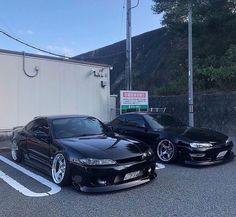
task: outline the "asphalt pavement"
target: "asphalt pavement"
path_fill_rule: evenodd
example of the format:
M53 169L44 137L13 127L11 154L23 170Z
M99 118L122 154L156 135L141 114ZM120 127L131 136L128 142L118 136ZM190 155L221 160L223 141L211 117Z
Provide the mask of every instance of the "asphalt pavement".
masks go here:
M236 159L228 163L215 166L196 168L185 166L180 164L166 165L166 167L157 171L157 178L153 181L147 184L127 190L117 192L101 194L87 194L79 192L70 187L63 188L57 193L40 197L36 197L26 196L16 190L0 177L0 217L25 217L32 216L36 217L71 216L81 216L85 217L90 216L102 217L106 216L129 217L135 216L182 217L236 217L236 186L235 182L236 178ZM0 170L5 174L24 186L31 191L38 193L50 191L50 187L44 185L31 177L22 173L6 163L0 160ZM10 160L9 146L9 142L0 143L0 156ZM39 172L24 164L19 164L26 169L50 181L51 178ZM236 136L234 141L236 146ZM233 151L236 152L235 146Z

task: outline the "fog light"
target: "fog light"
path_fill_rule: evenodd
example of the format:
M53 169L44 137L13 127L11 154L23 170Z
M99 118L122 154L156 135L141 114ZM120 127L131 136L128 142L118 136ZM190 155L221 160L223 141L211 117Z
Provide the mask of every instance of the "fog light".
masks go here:
M107 183L107 181L103 180L102 180L98 178L97 181L98 184L102 185L106 185Z
M206 154L204 153L200 153L196 154L190 154L191 157L205 157Z
M150 167L148 170L148 173L151 173L152 171L152 169Z

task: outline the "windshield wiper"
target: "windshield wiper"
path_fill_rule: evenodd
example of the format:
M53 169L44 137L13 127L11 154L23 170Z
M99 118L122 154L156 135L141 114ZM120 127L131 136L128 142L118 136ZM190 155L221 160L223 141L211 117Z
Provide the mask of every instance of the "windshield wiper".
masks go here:
M102 135L102 133L99 133L95 134L81 134L74 136L76 137L80 137L91 136Z

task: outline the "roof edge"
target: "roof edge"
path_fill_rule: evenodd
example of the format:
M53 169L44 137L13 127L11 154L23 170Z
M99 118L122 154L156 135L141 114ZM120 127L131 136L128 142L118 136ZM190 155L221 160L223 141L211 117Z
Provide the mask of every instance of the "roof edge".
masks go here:
M77 63L87 65L91 65L103 67L110 68L113 66L106 64L102 64L91 62L79 60L77 60L72 57L68 58L69 57L62 58L50 56L37 54L28 53L23 51L22 52L18 51L14 51L2 49L0 49L0 53L11 54L19 55L23 55L24 52L26 56L28 56L38 58L52 60L62 61L66 62Z

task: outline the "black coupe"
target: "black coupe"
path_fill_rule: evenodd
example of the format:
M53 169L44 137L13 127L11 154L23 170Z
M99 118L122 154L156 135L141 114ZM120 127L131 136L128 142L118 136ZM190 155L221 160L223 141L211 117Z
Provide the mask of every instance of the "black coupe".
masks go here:
M155 168L156 158L150 147L142 142L123 138L115 135L112 131L96 118L87 116L49 116L47 117L38 117L33 120L22 129L17 129L13 136L12 147L12 157L14 161L20 162L25 160L41 167L48 168L54 182L61 186L65 185L72 181L72 184L82 191L89 192L100 192L118 190L146 183L156 177Z
M232 153L233 142L229 140L228 136L218 132L209 129L189 127L180 122L180 121L169 115L164 113L145 113L128 113L121 115L108 124L112 127L115 132L129 137L138 139L150 145L157 156L161 161L167 163L174 162L178 158L182 159L186 163L194 165L209 165L230 160L234 157L233 151Z

